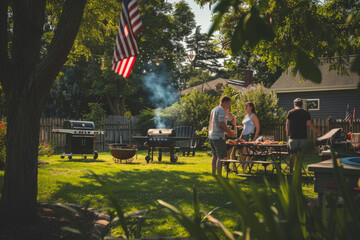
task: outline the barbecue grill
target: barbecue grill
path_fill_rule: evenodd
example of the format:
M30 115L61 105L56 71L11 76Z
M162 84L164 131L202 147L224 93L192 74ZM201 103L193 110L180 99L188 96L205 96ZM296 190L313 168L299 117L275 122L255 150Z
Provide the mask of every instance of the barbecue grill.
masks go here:
M176 141L187 140L191 138L187 137L176 137L176 132L172 129L149 129L146 136L132 136L132 140L145 141L144 145L148 148L148 155L144 158L148 163L153 160L153 155L154 151L159 150L159 155L158 157L159 163L162 159L162 152L168 150L170 154L170 160L173 164L179 159L175 154L175 145Z
M99 131L94 131L95 127L94 122L87 121L83 121L65 120L63 124L63 129L53 129L51 132L61 134L66 134L66 138L65 151L60 158L68 157L68 159L72 159L73 154L81 154L86 160L87 156L85 155L93 155L93 160L97 159L98 155L97 151L94 151L94 147L95 135Z

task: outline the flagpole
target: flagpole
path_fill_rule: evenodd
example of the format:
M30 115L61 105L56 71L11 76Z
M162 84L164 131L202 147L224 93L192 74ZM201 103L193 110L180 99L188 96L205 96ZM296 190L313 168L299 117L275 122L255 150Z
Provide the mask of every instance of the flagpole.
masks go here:
M354 107L353 111L352 124L352 131L353 133L354 122L355 124L356 112L356 108Z

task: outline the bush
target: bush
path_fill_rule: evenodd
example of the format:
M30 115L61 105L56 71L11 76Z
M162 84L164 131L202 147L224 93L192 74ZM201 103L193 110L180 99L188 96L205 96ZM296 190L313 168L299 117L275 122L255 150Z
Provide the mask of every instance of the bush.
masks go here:
M198 131L195 133L198 139L198 149L201 150L210 150L211 148L210 143L208 139L208 131L207 127L204 127L202 130Z
M286 117L286 113L282 109L278 107L278 100L279 100L274 92L269 92L262 86L258 86L257 88L251 89L245 92L242 92L235 96L236 101L233 101L232 107L232 111L237 117L237 124L240 125L243 118L246 114L243 106L247 102L253 102L255 106L256 111L256 115L258 116L260 124L260 131L265 130L269 130L273 129L278 126L285 123Z
M198 92L196 89L191 92L180 98L180 102L175 103L169 107L162 110L163 113L169 123L174 126L182 125L195 127L195 129L201 129L205 126L208 126L209 117L212 109L219 104L219 100L215 97L202 92Z
M106 113L99 103L89 103L90 111L90 113L84 115L85 119L89 121L93 121L96 129L100 129L103 125L103 122L106 116Z
M47 155L48 157L52 155L54 151L54 149L53 145L46 142L42 142L41 144L40 142L39 149L39 156L43 156Z
M154 118L155 112L155 110L154 109L146 108L142 110L141 111L139 115L137 115L137 118L140 120L137 122L137 126L140 130L141 135L142 134L146 134L148 129L151 128L155 128L154 122L155 116Z

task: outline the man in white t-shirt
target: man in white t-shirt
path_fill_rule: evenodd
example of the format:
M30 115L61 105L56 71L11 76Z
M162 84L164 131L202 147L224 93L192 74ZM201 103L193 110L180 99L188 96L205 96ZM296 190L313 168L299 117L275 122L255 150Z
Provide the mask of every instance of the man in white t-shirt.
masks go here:
M225 133L232 138L236 138L235 134L227 128L226 123L227 120L231 121L233 117L229 110L230 110L231 99L227 96L223 96L220 101L220 105L212 109L210 116L209 125L209 133L208 135L210 142L212 153L212 175L215 176L217 171L218 175L221 175L222 165L219 159L226 159L227 153L226 141L225 137Z

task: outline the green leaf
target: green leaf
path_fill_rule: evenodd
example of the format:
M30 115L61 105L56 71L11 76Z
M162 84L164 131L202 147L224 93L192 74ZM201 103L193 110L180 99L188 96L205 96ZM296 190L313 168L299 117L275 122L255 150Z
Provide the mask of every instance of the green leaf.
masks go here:
M266 40L271 41L274 39L275 35L271 25L267 23L265 18L263 14L258 11L254 6L249 12L242 14L233 33L232 40L231 48L233 52L233 54L237 54L242 48L245 44L252 48L256 46L261 40Z
M267 239L268 235L267 231L265 229L264 225L262 225L259 221L252 208L252 207L249 206L248 199L245 195L241 190L237 188L237 185L231 185L230 183L220 176L217 176L217 180L220 186L224 189L231 199L237 208L247 227L250 227L250 230L254 231L260 240L261 239Z
M194 239L200 240L204 240L208 239L207 237L201 228L200 225L196 224L190 217L185 214L180 210L170 204L165 202L161 200L157 200L159 204L160 204L167 208L177 220L190 234Z
M211 216L211 215L204 212L203 213L207 218L210 221L222 230L227 238L227 239L231 240L235 240L234 235L224 226L222 222L215 218Z
M199 200L197 194L196 187L193 187L193 192L194 192L193 194L194 206L195 222L198 224L200 224L201 221L200 206Z
M244 14L239 20L236 27L233 33L231 41L231 49L233 54L236 54L241 50L245 43L245 34L243 30L243 23L245 16Z
M223 15L221 14L217 14L215 18L211 25L211 26L208 32L208 38L210 38L214 32L215 31L219 29L220 24L222 20Z
M316 83L321 83L322 74L318 67L310 58L305 52L300 49L297 49L296 64L296 68L299 70L300 74L303 78L308 79Z
M121 207L115 196L112 191L108 185L108 184L101 180L99 176L94 173L94 172L90 170L86 170L89 171L96 180L98 182L102 185L103 190L107 195L112 204L112 205L115 209L119 218L120 224L127 238L129 238L130 234L127 227L127 222L124 215L124 212Z
M225 0L218 2L215 6L213 12L216 13L217 13L215 19L212 24L208 32L209 38L214 32L214 31L218 29L222 20L223 16L227 11L228 13L229 8L231 5L231 0Z

